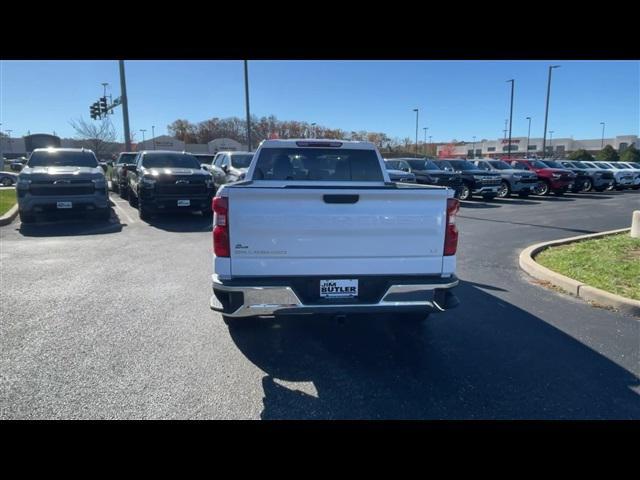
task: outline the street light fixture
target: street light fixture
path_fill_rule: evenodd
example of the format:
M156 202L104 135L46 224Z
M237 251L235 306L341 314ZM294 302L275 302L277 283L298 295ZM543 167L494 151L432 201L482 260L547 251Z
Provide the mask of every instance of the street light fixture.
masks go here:
M528 156L530 139L531 118L532 117L526 117L529 123L528 124L528 128L527 145L525 155L526 158Z
M545 118L543 134L543 147L542 145L543 158L546 154L546 138L547 128L548 114L550 94L551 82L552 69L561 67L559 65L553 65L549 66L548 75L548 84L546 101Z
M602 126L602 130L601 145L601 149L603 148L604 144L604 136L605 126L605 122L600 122L600 123Z
M415 143L415 152L416 158L418 155L418 126L419 110L420 109L416 108L412 110L415 112L416 112L416 124Z

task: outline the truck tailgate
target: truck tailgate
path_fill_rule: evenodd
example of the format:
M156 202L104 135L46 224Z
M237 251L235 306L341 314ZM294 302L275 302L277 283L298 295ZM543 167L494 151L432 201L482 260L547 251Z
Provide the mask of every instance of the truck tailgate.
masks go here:
M231 257L231 275L239 276L337 275L341 274L358 275L432 275L441 274L445 231L447 190L415 187L398 189L392 187L340 189L328 187L290 188L244 187L228 189Z

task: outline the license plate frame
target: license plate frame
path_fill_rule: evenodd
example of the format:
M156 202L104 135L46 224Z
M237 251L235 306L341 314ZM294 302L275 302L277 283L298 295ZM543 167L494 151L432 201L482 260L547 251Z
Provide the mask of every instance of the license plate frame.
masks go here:
M190 200L186 199L182 199L184 200L177 200L177 206L180 207L187 207L191 206Z
M359 293L359 279L321 279L319 282L319 297L325 299L348 298L357 298Z
M69 201L60 201L56 202L56 208L59 209L72 209L73 207L73 203Z

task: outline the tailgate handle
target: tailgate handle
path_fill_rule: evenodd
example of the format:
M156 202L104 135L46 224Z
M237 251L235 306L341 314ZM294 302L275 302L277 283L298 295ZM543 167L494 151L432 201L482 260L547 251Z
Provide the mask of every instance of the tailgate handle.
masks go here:
M322 196L325 203L334 204L356 204L359 200L359 195L339 194L330 194Z

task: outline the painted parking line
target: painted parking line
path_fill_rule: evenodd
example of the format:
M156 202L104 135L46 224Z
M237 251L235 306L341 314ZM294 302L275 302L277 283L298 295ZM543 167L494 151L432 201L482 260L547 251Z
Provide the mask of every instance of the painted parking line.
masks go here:
M115 208L125 216L130 223L136 223L136 221L122 208L117 204L125 202L124 200L114 200L111 196L110 198L111 202L113 202Z

